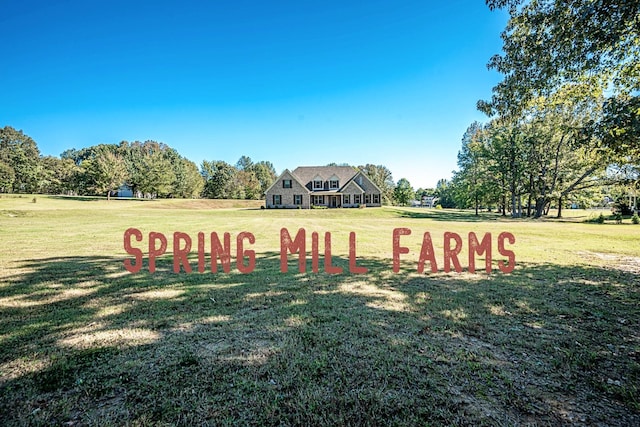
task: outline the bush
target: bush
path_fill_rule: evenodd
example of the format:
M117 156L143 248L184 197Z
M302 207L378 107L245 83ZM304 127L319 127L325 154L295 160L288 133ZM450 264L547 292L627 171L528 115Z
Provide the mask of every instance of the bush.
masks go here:
M603 224L605 221L604 215L601 212L600 215L596 218L596 222L600 224Z
M435 209L443 209L442 205L438 204L435 206Z
M635 224L640 224L640 218L637 213L634 213L634 214L631 219L632 223Z

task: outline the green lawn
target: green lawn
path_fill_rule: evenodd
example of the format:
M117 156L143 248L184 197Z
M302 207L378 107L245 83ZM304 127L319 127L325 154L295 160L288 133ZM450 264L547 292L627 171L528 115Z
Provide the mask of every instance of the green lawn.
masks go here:
M512 220L487 212L476 218L471 212L400 208L313 210L261 210L255 203L242 210L237 202L104 200L2 195L0 203L0 425L523 425L640 425L640 225L584 223L597 213L565 210L566 219ZM207 273L173 273L171 237L176 230L190 235L197 249L197 232L211 233L230 233L234 255L238 232L253 233L256 243L244 247L256 252L256 267L250 274L239 273L233 256L231 273ZM124 230L137 227L145 239L132 245L145 251L150 231L166 234L170 247L152 275L145 257L143 271L132 275L125 269ZM424 232L430 232L438 267L442 270L444 232L462 236L461 272L416 273ZM307 272L298 273L297 255L289 254L288 273L280 272L280 230L284 227L294 236L300 227L307 232ZM494 272L485 274L483 256L477 256L477 274L467 273L468 233L491 234ZM515 235L516 269L508 275L498 271L497 235L506 231ZM400 255L400 272L393 273L393 229L406 228L412 232L400 240L410 253ZM349 274L349 232L357 234L357 264L369 268L366 274ZM347 271L336 275L324 273L324 232L331 232L332 264ZM311 272L311 232L319 232L320 272ZM198 257L189 258L195 272Z

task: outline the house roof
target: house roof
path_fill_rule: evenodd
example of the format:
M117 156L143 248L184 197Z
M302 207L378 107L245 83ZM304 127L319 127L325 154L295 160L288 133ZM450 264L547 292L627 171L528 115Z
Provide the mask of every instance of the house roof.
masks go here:
M274 180L274 182L268 188L265 192L264 194L268 193L279 181L280 178L286 174L289 174L292 178L298 182L300 186L304 187L305 186L304 182L301 182L299 178L297 176L287 169L285 169L278 179Z
M341 186L345 184L359 172L356 168L349 166L299 166L291 173L296 176L300 182L305 183L311 182L315 178L319 176L325 181L334 176L338 178Z

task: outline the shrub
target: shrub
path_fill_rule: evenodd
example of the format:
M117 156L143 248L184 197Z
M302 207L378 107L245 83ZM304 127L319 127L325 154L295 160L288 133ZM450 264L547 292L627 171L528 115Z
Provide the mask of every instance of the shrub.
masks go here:
M635 224L640 224L640 218L637 213L634 213L634 214L631 219L632 223Z
M438 204L435 206L435 209L443 209L442 205Z
M603 224L605 221L604 215L601 212L600 215L596 218L596 222L600 224Z

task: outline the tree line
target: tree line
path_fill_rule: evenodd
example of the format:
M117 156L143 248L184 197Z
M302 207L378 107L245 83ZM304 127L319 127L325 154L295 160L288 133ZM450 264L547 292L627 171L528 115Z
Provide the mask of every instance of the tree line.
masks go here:
M42 156L35 141L20 130L7 126L0 128L0 193L30 193L105 196L109 198L124 186L137 198L191 198L236 199L261 199L277 177L273 164L268 161L253 161L249 156L242 156L235 165L219 160L204 160L199 167L193 162L183 157L174 149L165 144L154 141L123 141L117 144L101 144L79 149L67 149L59 157ZM395 183L391 171L383 165L366 164L358 166L382 190L382 201L386 204L406 204L425 193L422 188L415 192L406 178Z
M558 207L558 217L565 203L590 204L610 193L618 196L638 190L640 171L640 49L640 0L622 2L607 0L596 2L588 0L562 1L486 0L491 9L505 8L511 16L502 34L503 54L492 57L488 67L503 73L504 79L494 87L491 99L478 101L478 108L489 116L488 123L472 123L464 134L453 179L446 183L446 192L453 206L476 208L493 206L514 216L529 215L539 217L546 214L552 204Z

